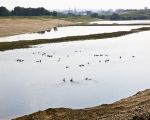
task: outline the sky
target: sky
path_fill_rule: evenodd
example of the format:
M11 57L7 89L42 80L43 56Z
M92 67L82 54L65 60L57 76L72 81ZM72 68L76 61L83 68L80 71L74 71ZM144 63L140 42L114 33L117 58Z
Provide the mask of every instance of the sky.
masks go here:
M80 9L119 9L121 8L126 9L135 8L140 9L146 7L150 8L150 0L0 0L0 6L4 6L8 8L8 9L12 9L16 6L27 7L45 7L45 8L50 10L53 9L67 9L71 8L71 9L75 8Z

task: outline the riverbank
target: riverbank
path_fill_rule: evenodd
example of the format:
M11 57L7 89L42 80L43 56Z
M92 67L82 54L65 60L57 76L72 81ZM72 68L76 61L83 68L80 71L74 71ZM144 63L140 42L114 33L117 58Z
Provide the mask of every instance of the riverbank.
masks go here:
M53 27L62 26L66 26L76 24L80 22L83 23L85 23L98 20L98 19L86 16L82 16L72 17L74 16L68 17L67 16L61 17L43 16L11 16L9 17L0 17L0 37L9 36L20 34L28 33L33 32L37 32L41 31L48 30Z
M44 111L40 111L35 113L14 119L15 120L80 120L78 119L87 120L128 120L149 120L150 118L150 89L147 89L147 90L140 92L132 96L125 99L123 99L112 104L104 104L96 107L83 109L70 109L64 108L52 109L48 109Z
M57 19L47 18L36 18L38 19L32 18L22 18L16 17L18 18L1 18L0 21L0 37L7 36L15 35L20 34L34 32L36 32L50 29L51 28L56 26L60 26L67 25L75 23L71 21Z
M100 39L109 38L118 37L130 34L139 32L146 31L150 30L150 27L144 27L140 28L134 29L127 31L121 31L108 33L104 33L94 34L89 35L73 36L59 38L49 39L29 40L20 41L8 42L1 42L0 45L0 51L12 50L13 49L28 48L32 47L32 45L46 44L51 43L65 42L72 41L90 40Z

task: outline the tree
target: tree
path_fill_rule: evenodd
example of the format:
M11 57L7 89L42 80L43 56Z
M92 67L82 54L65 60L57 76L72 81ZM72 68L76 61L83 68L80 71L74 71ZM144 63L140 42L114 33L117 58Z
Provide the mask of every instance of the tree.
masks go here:
M53 11L52 14L52 16L57 16L58 13L55 11Z
M6 8L2 6L0 8L0 16L9 16L10 14L9 10Z
M15 7L14 10L12 10L11 14L17 16L39 16L50 15L50 12L44 8L43 7L35 8L27 8L19 7Z
M90 15L91 17L98 18L99 17L98 13L94 13Z
M113 13L110 17L111 20L119 20L120 18L119 14L115 13Z

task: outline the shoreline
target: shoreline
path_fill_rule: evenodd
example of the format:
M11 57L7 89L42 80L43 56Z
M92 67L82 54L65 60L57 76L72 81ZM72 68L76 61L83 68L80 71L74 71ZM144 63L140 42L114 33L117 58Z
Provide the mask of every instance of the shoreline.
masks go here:
M75 120L79 119L86 120L128 120L126 119L135 120L149 120L150 118L150 89L145 89L147 90L141 91L139 92L134 95L127 98L125 98L111 104L103 104L99 106L88 108L82 109L78 109L60 108L54 108L56 109L50 108L48 109L43 111L39 111L31 114L16 118L12 119L13 120L54 120Z
M3 51L17 49L26 48L30 48L34 45L47 44L52 43L65 42L76 41L91 40L102 39L107 38L111 38L118 37L131 34L145 31L149 31L150 29L150 27L140 27L142 28L132 29L128 31L122 31L107 33L93 34L87 35L75 36L71 36L59 38L49 39L45 39L29 40L18 41L10 42L0 42L0 51Z
M0 37L7 37L17 35L23 34L34 33L41 31L45 31L53 28L54 27L58 27L75 26L146 26L150 26L150 23L141 23L125 24L121 24L117 23L113 24L104 24L94 23L82 22L82 21L78 23L77 21L70 21L66 19L66 20L62 18L63 19L45 18L40 19L28 18L1 18L0 21Z

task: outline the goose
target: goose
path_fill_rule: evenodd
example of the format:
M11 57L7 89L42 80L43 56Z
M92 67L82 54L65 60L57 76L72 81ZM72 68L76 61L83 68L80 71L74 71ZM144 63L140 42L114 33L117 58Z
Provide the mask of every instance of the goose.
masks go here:
M73 78L72 79L71 77L70 82L73 82Z
M63 80L64 83L66 81L64 77Z
M66 69L70 67L68 66L66 66Z

